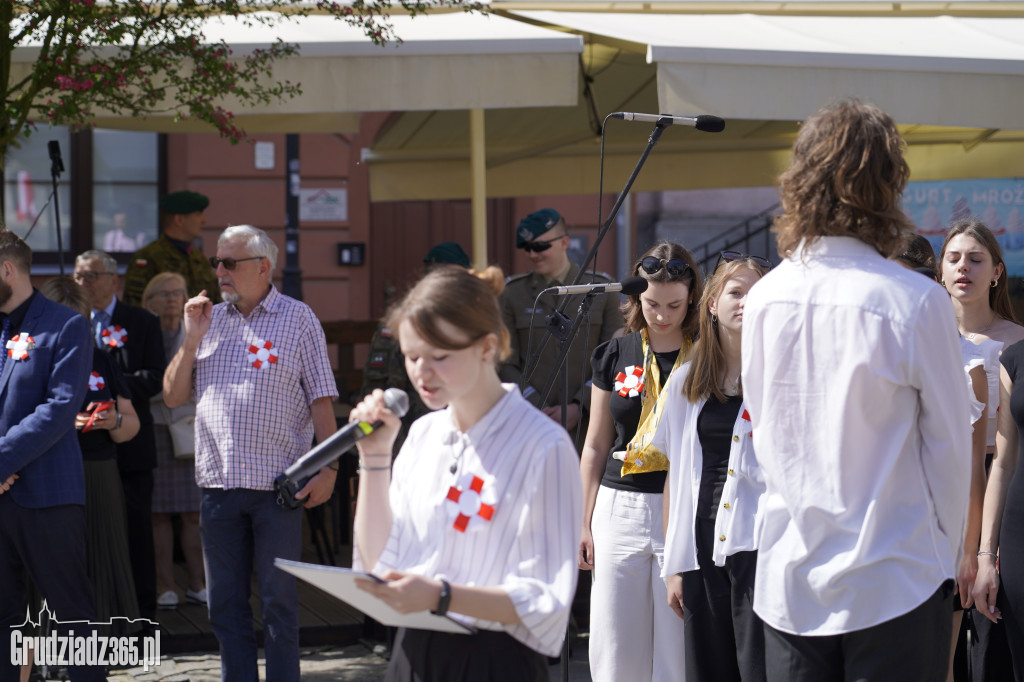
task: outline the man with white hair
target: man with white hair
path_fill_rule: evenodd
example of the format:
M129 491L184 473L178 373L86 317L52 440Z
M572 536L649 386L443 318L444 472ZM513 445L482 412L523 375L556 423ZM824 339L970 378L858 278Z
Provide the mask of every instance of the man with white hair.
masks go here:
M313 435L321 442L337 430L331 400L338 396L321 325L309 307L278 292L271 280L279 249L263 231L249 225L228 227L218 239L217 255L209 260L215 269L223 303L213 305L205 290L185 304L185 341L170 362L164 378L164 399L170 408L183 404L194 394L196 405L196 480L202 489L201 534L206 563L210 622L220 644L223 680L257 680L257 647L249 601L252 570L257 576L264 625L267 680L299 681L298 600L294 577L273 567L275 557L298 560L301 549L301 512L277 506L273 480L310 448ZM337 473L326 466L296 494L310 508L330 498Z

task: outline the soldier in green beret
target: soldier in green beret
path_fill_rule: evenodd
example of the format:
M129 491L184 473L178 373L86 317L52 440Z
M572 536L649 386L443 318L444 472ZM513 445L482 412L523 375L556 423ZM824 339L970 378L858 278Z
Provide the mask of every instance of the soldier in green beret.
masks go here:
M157 273L170 271L180 273L186 280L189 298L195 296L205 289L209 298L215 303L221 301L216 276L207 259L194 243L200 236L205 222L204 212L210 203L205 195L190 191L179 191L164 196L160 202L161 236L136 252L133 256L125 274L124 301L130 305L141 306L141 298L146 285Z
M503 318L511 336L511 354L498 370L503 381L520 383L529 358L528 353L536 350L545 333L546 319L561 303L560 297L543 296L535 306L538 294L546 288L572 283L580 268L568 259L569 238L565 221L555 209L544 208L522 219L516 231L516 247L527 251L535 270L509 278L500 300ZM568 382L566 426L580 450L585 439L591 375L590 355L598 345L610 339L624 324L618 295L598 295L591 308L589 317L572 343L566 362ZM557 340L551 338L545 346L536 369L523 391L525 397L556 421L561 421L561 382L557 381L545 401L539 394L548 378L559 368L555 365L559 353ZM579 281L583 284L610 282L608 275L587 273ZM571 316L578 308L582 296L573 296L565 309Z
M377 388L395 387L404 390L409 396L409 409L402 421L402 425L396 440L393 452L397 453L404 442L412 423L418 418L429 411L410 382L404 364L404 358L393 332L381 323L377 328L370 345L370 351L364 368L362 393L363 397ZM471 260L460 245L454 242L443 242L430 249L423 261L426 269L439 266L458 266L469 269Z

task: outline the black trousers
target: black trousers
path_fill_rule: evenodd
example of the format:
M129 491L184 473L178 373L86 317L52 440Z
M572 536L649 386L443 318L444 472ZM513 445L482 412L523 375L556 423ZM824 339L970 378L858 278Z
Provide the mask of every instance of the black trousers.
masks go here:
M752 607L757 551L739 552L726 558L725 566L715 566L712 556L714 541L714 520L696 518L695 532L699 570L683 573L683 604L685 620L686 674L688 682L762 682L765 678L764 633L762 621L754 612Z
M888 681L943 682L947 676L952 625L950 617L954 583L948 579L922 604L906 614L872 627L839 635L823 636L804 636L788 634L765 625L767 677L770 682L817 682L825 680L841 682L873 682Z
M0 655L0 682L17 682L21 671L11 663L9 640L10 628L25 623L27 594L24 576L26 571L57 621L95 621L92 585L87 577L84 508L79 505L65 505L35 509L22 508L8 494L0 495L0 632L4 633L7 653ZM104 670L100 668L69 667L71 681L106 680ZM61 625L56 628L59 636L67 635L72 628L77 636L89 636L90 629L85 623L76 623L72 626ZM33 622L38 618L38 613L30 613Z
M549 679L546 661L543 656L503 632L482 630L475 634L456 634L400 628L395 640L384 682L545 682Z
M152 527L152 503L154 482L152 470L120 471L125 500L127 524L127 537L132 569L139 605L140 616L153 620L156 606L156 582L155 551Z

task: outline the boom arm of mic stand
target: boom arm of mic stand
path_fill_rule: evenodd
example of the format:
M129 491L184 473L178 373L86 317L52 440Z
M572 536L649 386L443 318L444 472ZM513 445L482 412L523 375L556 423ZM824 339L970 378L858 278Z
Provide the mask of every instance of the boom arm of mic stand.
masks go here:
M667 126L657 122L649 137L648 142L631 174L615 202L606 221L601 227L593 245L572 283L577 284L592 261L596 261L597 251L604 237L612 226L619 211L648 157ZM550 331L546 330L540 341L538 346L532 357L528 359L522 375L520 390L524 389L536 371L541 355L551 335ZM563 362L567 351L579 328L579 315L562 350L561 359ZM553 375L547 380L544 391L540 395L541 405L546 399L554 382ZM566 296L556 309L556 315L563 315L571 297ZM589 300L592 295L587 295L584 300Z

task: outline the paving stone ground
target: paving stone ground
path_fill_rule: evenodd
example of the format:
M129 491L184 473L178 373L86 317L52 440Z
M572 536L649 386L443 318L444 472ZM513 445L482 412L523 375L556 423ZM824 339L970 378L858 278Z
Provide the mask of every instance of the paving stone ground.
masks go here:
M357 644L343 647L319 647L302 649L301 676L303 682L378 682L383 679L387 665L382 646L377 645L378 653L370 649L373 644ZM159 666L153 667L148 671L138 668L113 671L108 678L109 682L220 682L220 659L217 653L197 653L193 654L178 654L164 658ZM590 682L589 668L587 664L587 641L584 636L575 641L569 676L570 682ZM563 679L560 666L554 665L549 668L551 682L558 682ZM261 680L266 678L262 651L259 663Z

